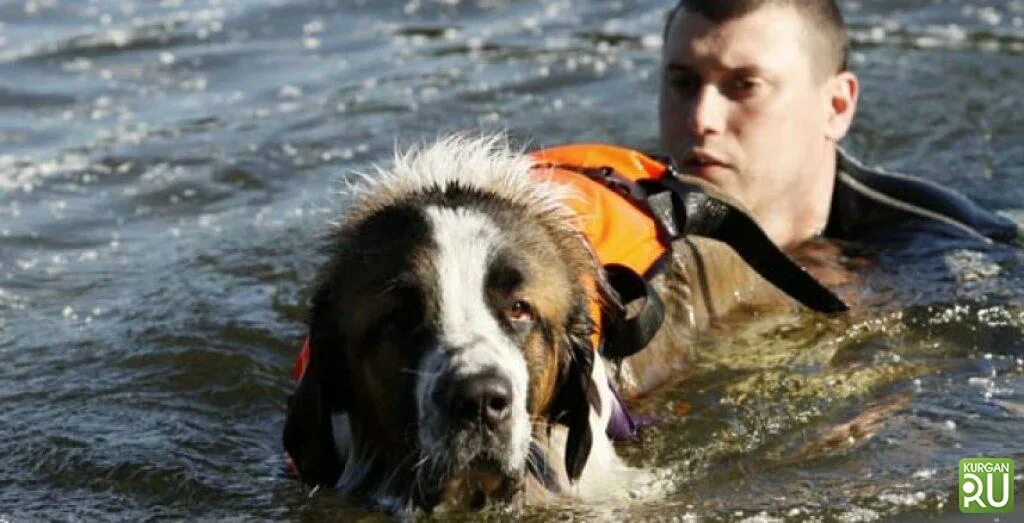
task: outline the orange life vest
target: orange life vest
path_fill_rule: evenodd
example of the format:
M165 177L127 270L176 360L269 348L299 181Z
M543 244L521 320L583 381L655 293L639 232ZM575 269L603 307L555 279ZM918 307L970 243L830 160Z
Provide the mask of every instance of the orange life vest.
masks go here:
M565 202L579 218L578 226L587 238L602 265L616 264L623 265L642 275L647 273L667 251L660 238L659 225L632 200L585 174L597 170L607 170L598 175L603 178L613 173L632 182L660 179L667 170L666 166L637 151L601 144L578 144L540 150L531 155L537 162L533 172L536 178L572 186L575 194Z
M648 275L667 253L663 231L649 213L639 207L643 197L629 195L630 188L640 181L661 179L668 170L667 166L637 151L603 144L573 144L536 151L531 156L536 162L532 175L538 179L572 187L572 195L563 202L574 211L577 218L576 226L586 237L602 266L626 268L635 280L638 275ZM595 348L601 348L605 329L601 306L592 282L588 282L590 295L589 312L596 326L591 341Z

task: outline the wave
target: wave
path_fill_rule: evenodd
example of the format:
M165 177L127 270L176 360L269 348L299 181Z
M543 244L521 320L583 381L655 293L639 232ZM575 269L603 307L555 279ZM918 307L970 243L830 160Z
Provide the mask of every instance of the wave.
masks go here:
M941 49L954 50L973 49L991 52L1001 52L1009 54L1024 54L1024 33L1015 33L985 29L973 29L958 24L934 25L919 27L904 27L894 23L866 25L852 25L849 34L853 47L893 46L916 49Z

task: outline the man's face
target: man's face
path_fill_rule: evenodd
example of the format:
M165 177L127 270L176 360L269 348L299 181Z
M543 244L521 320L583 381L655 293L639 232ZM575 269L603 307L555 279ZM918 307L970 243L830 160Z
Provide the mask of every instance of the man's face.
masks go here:
M805 33L805 22L792 7L766 7L717 26L702 16L681 10L676 15L667 34L664 48L659 110L661 145L683 171L707 179L746 206L760 222L778 208L797 201L822 174L822 162L833 150L826 136L830 102L821 73L816 74L811 54L820 49L816 40Z

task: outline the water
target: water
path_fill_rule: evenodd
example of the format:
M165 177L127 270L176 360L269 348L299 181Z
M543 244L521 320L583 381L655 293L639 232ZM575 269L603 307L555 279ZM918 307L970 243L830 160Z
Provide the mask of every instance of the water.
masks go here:
M334 195L347 172L389 158L395 144L408 144L459 129L507 130L520 141L541 145L597 140L649 148L655 146L655 83L661 21L668 1L438 1L19 0L0 2L0 359L0 521L200 518L347 519L364 513L329 495L308 499L302 487L282 475L280 437L290 364L300 342L319 236L344 204ZM638 407L665 420L638 445L622 449L631 461L672 470L676 494L655 503L609 509L582 506L529 511L536 519L568 515L640 519L688 514L728 520L756 516L858 520L956 515L954 464L963 456L985 455L1024 458L1024 265L1020 249L963 245L938 255L910 245L861 272L867 310L834 321L807 316L762 321L700 349L697 374ZM846 146L866 161L917 173L961 190L988 207L1024 221L1024 133L1017 106L1024 97L1024 1L863 1L842 3L854 31L853 65L863 81L862 109Z

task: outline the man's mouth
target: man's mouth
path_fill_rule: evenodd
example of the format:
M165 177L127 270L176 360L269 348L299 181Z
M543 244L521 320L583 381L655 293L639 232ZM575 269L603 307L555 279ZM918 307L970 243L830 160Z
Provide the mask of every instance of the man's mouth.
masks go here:
M732 168L729 164L715 155L705 151L699 150L694 150L684 155L679 164L684 173L691 171L701 172L713 168Z

